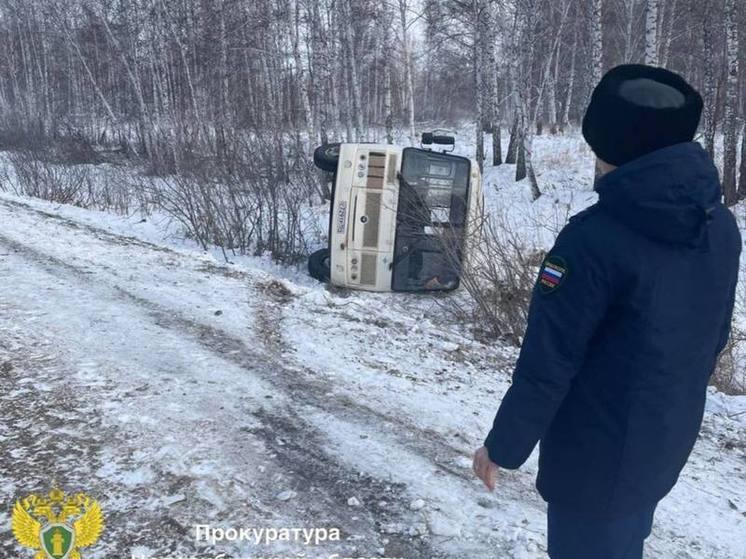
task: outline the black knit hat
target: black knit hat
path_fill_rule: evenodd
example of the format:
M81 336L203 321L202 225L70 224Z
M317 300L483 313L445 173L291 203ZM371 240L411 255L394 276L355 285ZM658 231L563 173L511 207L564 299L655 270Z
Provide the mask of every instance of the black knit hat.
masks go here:
M700 94L680 76L666 69L636 64L627 64L615 67L606 73L594 90L582 124L583 136L598 157L607 163L618 166L649 153L671 145L692 141L700 120L703 104Z

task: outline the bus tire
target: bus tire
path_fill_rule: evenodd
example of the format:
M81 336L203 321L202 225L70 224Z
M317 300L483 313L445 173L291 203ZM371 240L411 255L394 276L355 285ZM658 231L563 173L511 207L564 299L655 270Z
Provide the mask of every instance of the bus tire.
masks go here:
M339 161L340 149L341 143L329 143L320 146L315 149L313 157L314 163L318 168L328 172L336 172Z
M330 279L330 252L328 248L321 249L311 254L308 260L308 267L309 275L320 282L328 282Z

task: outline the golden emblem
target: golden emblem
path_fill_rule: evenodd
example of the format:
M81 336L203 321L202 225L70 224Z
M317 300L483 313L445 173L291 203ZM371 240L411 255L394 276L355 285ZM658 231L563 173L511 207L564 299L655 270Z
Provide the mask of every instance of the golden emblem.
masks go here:
M66 496L64 492L55 488L45 497L33 494L15 502L12 514L12 530L19 545L37 551L33 559L82 559L79 549L94 545L98 540L104 528L104 518L99 503L84 493Z

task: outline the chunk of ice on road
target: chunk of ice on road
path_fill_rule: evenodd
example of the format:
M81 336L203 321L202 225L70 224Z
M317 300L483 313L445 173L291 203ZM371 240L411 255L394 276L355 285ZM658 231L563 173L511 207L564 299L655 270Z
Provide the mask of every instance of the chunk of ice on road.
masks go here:
M414 511L421 510L425 505L425 501L422 499L416 499L410 503L410 507L409 508Z
M186 500L186 496L183 494L176 494L170 496L164 497L162 501L164 505L169 506L182 502Z
M293 499L297 494L297 493L291 490L287 490L280 493L276 496L277 499L281 501L287 501Z
M458 537L461 533L461 525L453 519L440 514L433 514L429 520L429 527L430 531L433 535L447 537Z

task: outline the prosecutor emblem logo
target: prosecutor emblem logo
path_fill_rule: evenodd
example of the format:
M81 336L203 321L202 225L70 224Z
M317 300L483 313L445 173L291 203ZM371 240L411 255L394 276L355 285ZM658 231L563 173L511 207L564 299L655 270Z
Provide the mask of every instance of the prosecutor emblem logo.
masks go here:
M540 290L544 293L548 293L557 289L564 281L569 271L566 263L564 259L555 255L546 256L541 268L538 282Z
M84 493L67 495L56 487L45 496L33 494L17 501L13 508L11 523L13 533L18 543L22 546L35 551L34 559L82 559L81 549L93 546L99 539L104 527L104 517L99 503Z

